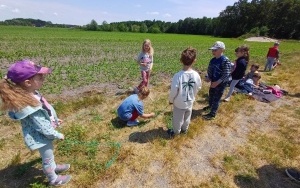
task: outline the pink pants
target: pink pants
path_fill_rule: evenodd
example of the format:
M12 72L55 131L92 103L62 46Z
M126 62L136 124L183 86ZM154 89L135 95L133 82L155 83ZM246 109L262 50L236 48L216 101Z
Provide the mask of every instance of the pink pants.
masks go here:
M138 89L139 90L144 86L146 86L147 88L149 81L150 71L141 71L142 78L142 82L139 84Z

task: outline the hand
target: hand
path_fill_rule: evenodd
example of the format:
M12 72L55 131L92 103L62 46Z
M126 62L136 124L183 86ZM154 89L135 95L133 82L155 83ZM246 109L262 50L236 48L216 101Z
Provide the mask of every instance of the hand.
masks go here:
M62 138L59 140L64 140L65 138L63 134L62 133Z
M150 117L154 117L155 115L155 113L153 111L151 114L150 112Z
M58 125L61 125L63 122L63 120L59 119L58 120Z
M211 80L207 77L205 77L205 82L210 82Z
M211 86L209 87L214 88L216 87L220 84L218 82L211 82Z

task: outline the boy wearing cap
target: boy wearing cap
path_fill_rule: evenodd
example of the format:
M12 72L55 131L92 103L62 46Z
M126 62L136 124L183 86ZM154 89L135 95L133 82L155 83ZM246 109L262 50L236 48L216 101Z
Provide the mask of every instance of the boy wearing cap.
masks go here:
M276 65L279 61L279 42L275 42L273 47L269 48L267 55L267 60L264 71L271 71Z
M218 41L214 43L214 45L208 50L212 50L212 55L214 56L210 61L208 68L207 73L205 80L206 82L210 82L209 97L209 106L203 108L204 111L210 110L209 114L203 115L203 119L209 120L214 119L216 115L219 105L220 101L230 77L231 69L232 65L228 58L224 55L223 54L225 49L225 45L222 41Z

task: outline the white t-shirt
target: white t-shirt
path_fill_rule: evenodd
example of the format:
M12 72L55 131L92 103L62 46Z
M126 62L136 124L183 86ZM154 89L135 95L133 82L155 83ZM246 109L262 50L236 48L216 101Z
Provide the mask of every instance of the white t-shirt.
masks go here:
M173 80L172 78L171 90L169 95L169 99L170 103L173 103L177 108L182 109L187 109L192 107L194 101L198 91L200 90L202 85L200 76L199 75L196 71L192 70L184 71L182 70L174 75Z

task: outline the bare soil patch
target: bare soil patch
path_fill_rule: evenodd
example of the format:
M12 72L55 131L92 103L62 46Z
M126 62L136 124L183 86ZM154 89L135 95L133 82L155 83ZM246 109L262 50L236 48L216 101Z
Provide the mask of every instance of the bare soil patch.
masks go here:
M274 39L266 37L251 37L246 39L245 40L245 41L258 42L277 42L278 40L279 39Z

